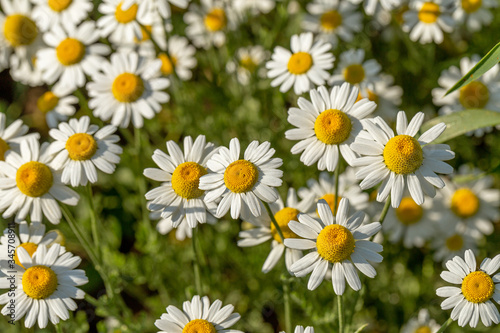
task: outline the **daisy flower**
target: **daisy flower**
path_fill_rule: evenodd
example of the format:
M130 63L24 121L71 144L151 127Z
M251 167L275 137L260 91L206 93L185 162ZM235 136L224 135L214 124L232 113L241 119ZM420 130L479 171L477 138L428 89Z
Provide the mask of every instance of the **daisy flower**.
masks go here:
M39 139L40 135L38 133L28 134L29 128L28 126L23 124L22 120L18 119L16 120L8 126L6 126L6 117L5 113L0 113L0 161L5 161L6 153L12 149L19 152L20 143L25 140L31 138L35 139Z
M361 210L348 217L349 205L349 199L343 198L340 202L335 219L328 204L321 199L317 206L320 222L305 214L298 215L299 222L292 221L288 224L291 230L301 237L296 239L285 239L285 246L300 250L313 250L293 264L291 270L296 276L301 277L311 273L308 284L308 290L315 290L323 280L331 262L332 266L331 270L334 293L341 296L345 291L345 279L354 291L360 290L362 286L356 268L364 274L372 278L376 276L376 271L367 260L377 263L381 262L383 258L378 252L382 252L382 245L365 240L378 232L381 228L379 221L360 226L365 215Z
M51 143L48 149L49 154L55 155L51 165L58 170L62 170L62 182L66 184L70 183L74 187L81 185L85 186L88 182L93 183L97 183L97 169L109 174L113 173L117 164L120 162L120 155L123 151L121 147L116 144L120 139L115 133L116 127L109 125L99 129L98 125L90 125L90 118L87 116L83 116L78 120L73 118L69 120L69 123L63 123L59 124L58 129L50 129L49 134L55 141Z
M446 266L449 271L443 271L440 275L445 281L456 285L460 285L460 287L447 286L438 288L435 293L439 296L447 298L440 304L443 310L453 309L451 313L452 320L458 320L458 325L463 327L468 324L475 329L480 317L483 324L488 327L493 323L498 324L500 321L500 315L492 300L498 304L500 301L500 294L499 275L494 273L500 268L500 255L495 256L493 259L485 258L477 269L476 260L472 251L466 250L464 258L457 256L446 262Z
M90 97L89 106L93 111L93 115L105 121L111 120L112 125L123 128L128 126L131 120L134 127L139 128L143 127L143 118L150 119L161 110L161 104L169 101L169 95L164 91L169 85L169 80L165 78L155 78L161 67L161 60L149 60L139 56L135 53L126 54L114 53L111 57L111 62L104 62L101 68L101 72L96 74L86 86Z
M374 112L373 116L379 116L389 123L395 122L397 113L401 104L402 100L403 91L401 87L394 84L394 79L392 76L384 74L380 74L379 79L375 81L371 84L371 88L361 89L358 99L367 98L377 104L377 107Z
M426 309L421 309L418 313L417 318L412 318L402 327L401 333L435 333L439 330L440 326L435 320L430 318L429 311Z
M152 157L159 168L148 168L144 170L144 175L152 180L163 182L160 186L150 190L145 196L148 201L148 209L155 211L161 210L161 217L170 222L175 229L185 220L191 228L195 228L197 224L213 220L212 215L215 211L215 205L205 204L206 193L201 187L200 177L207 174L207 162L217 151L212 142L206 142L205 136L201 135L194 141L190 136L184 137L184 153L174 141L167 141L166 145L169 155L160 150L156 149Z
M160 319L155 321L155 326L161 329L160 333L204 332L217 333L231 332L232 333L243 333L242 331L230 329L241 317L238 313L233 313L234 309L234 305L227 305L221 309L222 303L219 299L210 304L208 296L201 297L196 294L191 301L185 301L183 304L183 312L176 307L171 305L166 308L167 312L161 315Z
M54 25L59 24L63 25L66 29L71 29L71 27L79 24L88 17L93 8L93 4L91 0L32 0L35 6L33 10L33 16L36 20L41 22L41 29L45 31L49 30Z
M334 73L330 78L328 82L329 85L339 85L345 82L349 83L358 87L362 90L368 88L373 90L373 86L375 81L379 80L379 74L381 70L380 64L376 60L370 59L364 62L365 52L363 49L351 49L341 54L338 66Z
M17 57L11 57L10 62L10 69L9 73L14 81L33 87L42 86L44 83L41 70L36 65L36 55L33 55L33 58L29 59L21 59Z
M267 213L260 216L248 219L249 222L257 226L257 228L241 231L239 234L238 246L243 247L248 247L258 245L272 239L271 250L262 267L262 272L267 273L274 268L285 251L285 259L286 267L289 272L292 264L302 257L302 251L285 247L277 230L271 220ZM288 223L293 220L297 221L297 216L305 211L304 206L298 199L294 189L290 187L286 201L286 207L281 198L276 202L270 204L271 211L283 234L284 238L299 238L288 226Z
M309 326L304 329L304 327L300 325L299 325L297 326L296 327L294 333L313 333L315 332L313 327L311 326ZM286 333L283 331L279 332L282 333Z
M227 64L226 69L231 73L236 72L238 82L244 85L248 84L253 74L258 71L259 76L265 77L265 74L257 70L267 57L267 54L263 47L259 45L255 46L241 48L236 51L236 56L237 62L232 61Z
M404 111L400 111L397 116L396 134L379 116L373 120L366 120L363 124L366 131L351 146L354 151L363 156L356 160L355 166L361 167L356 174L357 179L364 179L360 184L361 189L368 189L383 181L377 193L377 201L384 202L390 193L392 207L397 208L400 203L407 183L411 197L420 206L424 201L424 193L433 198L437 192L434 187L443 188L445 183L436 173L448 174L453 172L453 168L443 161L454 158L455 154L451 151L449 146L444 144L429 144L434 140L446 129L446 125L441 122L419 136L418 140L414 137L420 129L425 115L421 111L414 116L409 125Z
M15 221L19 222L25 220L28 214L32 223L42 222L42 212L52 224L58 224L62 216L57 200L67 205L75 206L79 200L79 195L61 182L61 173L54 170L50 164L52 157L48 152L46 143L40 148L38 140L23 140L20 145L21 155L11 150L6 153L5 161L0 161L0 168L5 175L0 175L0 209L3 213L2 217L7 218L16 214Z
M318 34L317 38L330 43L335 47L337 46L339 39L346 42L350 42L354 39L354 34L360 32L362 28L362 14L358 12L355 6L347 1L331 0L315 0L314 2L307 4L307 10L310 14L307 13L302 24L304 30L313 32Z
M291 36L291 52L281 46L277 46L274 50L271 60L266 63L266 67L268 70L267 77L274 79L271 83L272 88L280 85L280 91L284 93L288 91L293 85L295 94L301 94L310 90L315 85L324 85L330 74L326 71L332 68L335 60L335 56L328 51L333 47L330 43L318 41L313 44L313 33L301 33L303 34Z
M276 4L276 0L233 0L232 5L235 10L241 13L245 12L249 12L253 15L258 15L259 13L266 14L270 12L274 8Z
M482 26L486 26L490 24L493 19L493 15L489 9L498 8L498 1L494 0L462 0L456 2L459 4L453 13L453 18L459 23L465 23L469 31L474 32L481 30Z
M30 329L37 321L40 328L46 328L49 319L55 326L61 319L66 320L70 318L68 310L75 311L77 306L73 299L83 299L86 293L77 287L89 282L84 270L74 269L81 263L81 258L68 252L61 252L60 244L54 244L48 250L45 245L40 244L32 257L24 248L18 248L17 253L21 265L15 265L15 269L4 270L10 277L15 270L14 279L17 288L14 296L9 292L0 295L0 304L6 304L14 302L16 306L14 320L17 321L26 315L24 326ZM0 288L8 289L13 279L1 278L0 283ZM0 312L4 315L10 315L10 309L5 305Z
M385 11L391 11L400 6L406 0L348 0L353 4L357 5L363 2L363 6L366 14L372 16L377 12L380 8Z
M451 15L455 9L456 0L430 0L426 1L422 0L411 0L409 4L409 10L403 14L403 30L410 33L409 37L413 41L418 41L423 44L434 42L438 44L442 43L444 38L443 31L449 33L453 30L455 23Z
M290 140L300 140L291 149L292 154L301 154L300 159L305 165L309 166L318 162L318 170L334 171L338 163L340 152L350 166L357 156L350 147L363 128L360 120L372 113L376 107L375 103L365 99L356 102L359 93L357 88L345 83L340 86L335 86L329 93L323 85L316 90L312 88L310 95L312 103L304 98L300 97L297 102L299 108L291 107L288 112L288 122L297 128L285 131L285 137Z
M445 228L440 228L439 233L434 235L435 236L430 246L434 249L434 257L435 261L444 263L456 256L463 256L466 250L469 249L475 253L477 253L477 240L471 236L463 226L459 225L456 225Z
M189 0L143 0L147 5L149 10L155 12L160 17L167 19L171 17L171 9L167 2L176 7L184 9L188 7ZM131 3L135 0L125 0L124 3L125 7L129 2Z
M175 237L178 241L182 242L187 238L192 238L192 230L193 230L185 218L183 219L177 227L173 226L171 218L162 218L161 215L163 209L159 209L161 210L154 211L150 213L150 218L153 220L158 220L156 227L156 229L160 234L164 235L168 234L175 229ZM211 214L207 214L207 223L213 225L218 221ZM207 208L211 213L215 213L216 207L217 207L215 203L211 203Z
M460 79L468 73L470 69L478 63L480 59L480 55L473 55L471 58L465 57L460 60L460 68L453 66L441 73L438 82L440 87L432 89L433 100L434 104L442 106L439 110L439 115L446 115L466 109L474 109L474 108L491 110L500 112L500 66L497 64L479 78L463 87L445 96L445 93ZM470 135L473 134L478 137L483 136L485 132L491 131L492 127L485 127L466 134Z
M141 26L141 38L134 38L133 42L124 43L118 44L117 51L119 52L126 53L137 52L140 56L148 58L156 58L156 45L161 49L162 50L166 49L167 45L167 39L166 32L170 32L172 28L170 21L163 21L160 17L155 17L150 25L145 26ZM155 45L153 41L157 44Z
M69 90L60 85L46 92L39 97L36 104L39 111L41 111L45 116L47 124L50 128L54 128L62 121L67 121L68 117L73 116L77 110L74 105L78 104L78 97L69 94L72 89Z
M167 52L162 52L158 54L158 57L162 63L160 70L162 75L167 76L172 75L174 72L180 79L185 81L191 79L192 75L191 70L197 65L197 61L195 57L196 50L185 37L175 35L168 38Z
M244 153L244 157L240 160L240 144L238 138L234 138L230 141L229 148L221 147L219 151L211 157L207 164L211 172L200 178L200 189L208 191L205 198L207 203L221 199L216 212L216 217L221 218L231 209L231 218L237 219L241 216L246 219L251 214L257 217L261 215L261 203L259 199L265 202L272 203L278 200L279 196L276 188L282 185L283 172L278 169L283 163L282 158L272 158L275 152L268 141L260 144L256 140L250 143Z

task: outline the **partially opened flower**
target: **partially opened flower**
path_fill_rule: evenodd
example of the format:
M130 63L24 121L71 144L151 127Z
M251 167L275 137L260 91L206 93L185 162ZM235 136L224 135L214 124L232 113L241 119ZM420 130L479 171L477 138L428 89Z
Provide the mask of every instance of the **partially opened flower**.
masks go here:
M38 110L44 114L46 122L49 128L54 128L62 121L67 121L69 117L74 115L76 111L75 105L78 104L78 98L72 94L73 90L64 88L60 85L55 89L49 90L42 94L38 99L36 103Z
M313 327L311 326L307 326L304 330L304 327L300 325L299 325L295 327L294 333L313 333L315 332ZM286 333L283 331L279 332L282 333Z
M402 328L401 333L435 333L439 330L440 326L434 319L431 319L428 309L422 309L418 312L418 316L410 319Z
M18 119L16 120L8 126L6 126L6 116L4 113L0 113L0 161L4 161L6 152L12 149L19 151L20 146L20 142L30 138L37 139L39 138L39 133L27 134L29 130L28 126L23 124L22 120ZM0 175L2 172L0 170Z

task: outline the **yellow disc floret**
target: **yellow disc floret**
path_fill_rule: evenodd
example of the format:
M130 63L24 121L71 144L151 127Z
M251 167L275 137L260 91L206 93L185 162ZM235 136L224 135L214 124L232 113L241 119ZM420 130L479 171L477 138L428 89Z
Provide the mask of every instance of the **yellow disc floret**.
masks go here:
M305 52L297 52L292 55L289 60L288 63L287 67L289 72L296 75L300 75L306 73L311 68L313 64L313 60L311 55L309 53Z
M358 95L358 99L357 97L356 102L357 102L364 98L368 98L368 100L375 102L377 105L379 102L379 98L377 94L373 91L369 89L366 89L367 97L364 97L361 93L361 91Z
M385 146L383 153L384 161L387 167L396 174L407 174L412 173L418 169L423 163L423 151L420 145L416 139L407 135L399 135L390 139Z
M79 161L90 160L94 156L97 151L98 147L97 143L93 136L86 133L76 133L67 139L65 147L68 152L70 159Z
M233 192L237 193L241 193L246 192L251 190L256 183L259 176L259 172L256 166L252 163L246 160L242 159L231 163L226 169L224 175L224 181L227 188Z
M24 268L24 267L19 260L17 253L17 249L20 247L24 248L28 253L31 257L32 257L36 250L37 250L38 246L37 244L29 242L25 243L23 243L18 246L15 251L14 260L17 265L19 265Z
M342 198L340 195L337 197L337 201L335 203L335 194L325 194L325 195L321 197L318 201L322 199L326 201L330 208L334 216L335 215L336 215L337 208L339 207L339 204Z
M480 202L476 194L467 188L462 188L455 191L452 197L451 202L451 210L458 216L462 218L467 218L475 215L478 211L480 206Z
M177 62L177 60L174 56L170 56L170 58L167 54L163 53L158 54L158 59L160 59L162 63L162 65L160 69L161 73L166 76L171 75L174 71L175 66Z
M440 15L440 6L432 2L427 2L422 5L422 6L418 14L418 17L421 22L429 24L436 22L438 18Z
M38 35L38 29L34 21L30 18L24 15L18 14L14 14L6 17L4 25L4 35L6 40L14 47L24 46L32 44Z
M463 107L467 109L472 108L484 108L488 102L490 97L489 91L486 85L481 82L477 81L473 81L460 89L459 100Z
M112 85L112 92L115 98L120 102L125 103L129 103L134 102L140 98L143 94L145 88L142 78L137 75L130 73L124 73L117 76L114 81Z
M171 181L172 187L176 194L186 199L192 199L200 197L205 191L199 189L199 181L200 177L207 174L207 169L195 162L185 162L176 167L172 175Z
M489 275L482 271L476 271L467 275L463 280L461 289L464 296L469 302L476 303L483 303L491 298L495 290L495 285L492 279Z
M0 161L4 161L5 159L5 154L10 148L10 147L6 141L1 138L0 139Z
M461 0L461 4L464 11L470 14L476 12L482 5L482 0Z
M182 333L217 333L217 331L212 323L208 322L207 320L201 319L196 319L192 320L183 327Z
M16 178L16 182L17 186L22 193L28 196L33 197L39 197L43 195L49 191L52 186L53 182L53 176L52 172L47 165L36 161L31 161L22 165L17 171Z
M249 71L250 72L254 72L257 67L257 65L252 58L253 57L248 56L244 56L240 61L240 66Z
M320 113L320 114L316 119L314 126L314 130L317 138L322 142L329 145L339 144L345 141L349 136L351 132L352 126L351 122L347 114L339 110L335 109L329 109Z
M414 332L415 333L432 333L431 328L430 330L429 326L421 326L417 328Z
M320 233L316 241L316 245L318 252L322 258L331 262L332 263L340 262L351 257L349 256L354 252L355 246L355 241L351 232L346 228L337 224L333 224L325 227Z
M73 65L81 62L86 52L86 48L84 44L78 40L73 38L65 38L56 48L56 54L59 61L62 65L67 66Z
M227 24L227 20L225 12L222 8L215 8L205 15L204 22L206 29L212 32L218 31L223 29L226 25Z
M274 216L283 234L284 238L301 238L297 235L289 228L288 223L293 220L298 221L297 217L300 212L296 208L286 207L276 213ZM271 231L273 238L277 241L281 243L281 239L278 232L273 223L271 223Z
M115 13L115 17L118 22L122 24L126 24L131 22L135 20L138 10L138 4L134 4L130 6L127 10L122 10L123 1L117 7Z
M332 10L326 12L321 15L320 19L320 23L321 27L323 30L328 32L333 31L339 27L342 23L342 18L341 14L337 11L336 10Z
M416 204L414 200L410 197L403 197L399 206L399 207L395 209L396 216L401 223L405 225L411 225L419 222L423 215L423 211L422 207Z
M61 12L68 8L71 5L72 1L73 0L48 0L48 5L52 10L57 12Z
M29 298L38 299L44 299L48 297L54 293L57 288L58 284L58 280L57 276L54 271L50 268L46 266L40 265L29 267L25 272L22 277L22 282L23 290Z
M446 247L451 251L458 251L462 249L464 242L463 237L457 233L446 239Z
M351 84L358 84L364 80L365 76L365 71L362 65L360 64L352 64L344 68L342 74L343 72L344 80L347 82Z
M37 103L37 107L41 112L46 113L52 110L58 105L59 101L59 97L55 95L52 91L47 91L47 92L42 95L42 96L38 98Z

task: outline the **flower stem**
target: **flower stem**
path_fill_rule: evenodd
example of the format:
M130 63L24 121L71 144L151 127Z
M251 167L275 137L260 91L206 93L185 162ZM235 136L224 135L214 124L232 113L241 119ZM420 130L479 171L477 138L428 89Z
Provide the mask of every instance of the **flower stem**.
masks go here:
M284 276L282 276L283 288L283 292L285 319L285 324L286 332L292 332L291 312L290 295L290 290L288 277Z
M334 205L333 214L336 215L338 204L338 200L339 194L338 196L339 188L339 182L340 170L342 159L342 155L341 157L339 146L337 145L338 154L339 158L334 172L335 182L335 190Z
M94 204L92 186L90 182L87 185L87 192L90 209L91 228L92 232L92 236L97 254L97 255L100 259L101 254L100 247L99 235L97 229L97 215Z
M343 296L341 295L337 295L338 312L339 322L339 333L344 333L344 317L343 300Z
M61 323L56 324L54 325L57 333L63 333L63 329L62 328Z
M192 239L191 244L192 242L192 248L194 256L194 269L195 287L198 295L202 295L202 287L200 269L200 263L198 255L198 252L196 248L196 244L198 240L198 228L193 228L192 231L193 232Z
M281 229L274 216L268 203L263 201L262 202L265 207L272 222L278 233L283 245L285 239Z
M453 322L452 318L449 318L436 333L441 333L445 331L449 325Z
M391 204L391 198L390 194L387 198L386 202L383 209L379 219L378 222L382 224L386 216Z

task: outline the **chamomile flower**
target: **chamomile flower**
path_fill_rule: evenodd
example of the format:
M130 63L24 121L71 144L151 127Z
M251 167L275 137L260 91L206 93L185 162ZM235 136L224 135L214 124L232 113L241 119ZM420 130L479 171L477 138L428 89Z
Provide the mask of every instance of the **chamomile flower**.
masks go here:
M59 85L51 90L47 91L39 97L36 104L39 111L44 114L48 127L53 128L57 126L62 121L67 121L68 117L73 116L76 111L75 105L79 102L77 96L70 95L71 90L66 89Z
M70 183L74 187L81 185L87 185L88 182L92 183L96 183L98 178L97 173L97 169L109 174L113 173L117 164L120 162L120 155L122 152L122 148L116 144L119 140L119 136L115 135L116 127L109 125L99 129L98 125L90 125L90 118L87 116L83 116L78 120L73 118L69 120L69 123L63 123L59 124L58 129L51 129L49 133L54 140L48 148L48 152L55 155L51 165L58 170L62 169L62 182L66 184Z
M345 82L349 83L358 87L362 90L368 88L373 90L373 86L375 81L379 80L379 74L381 70L380 64L376 60L372 59L364 61L365 55L365 51L362 49L351 49L341 54L339 63L334 73L328 81L329 85L339 85Z
M258 70L260 66L267 57L266 52L262 46L258 45L255 46L241 48L236 51L236 62L232 61L228 63L226 67L228 71L232 73L236 72L238 81L243 85L247 85L254 74L258 72L259 76L265 77L265 74Z
M402 327L401 333L435 333L439 330L440 326L434 319L431 319L428 309L422 309L418 312L418 316L416 318L412 318Z
M372 83L371 88L361 89L360 94L358 98L367 98L377 104L377 107L372 116L379 116L389 123L395 122L397 113L402 101L403 89L399 86L394 84L394 79L392 76L384 74L380 74L379 79Z
M32 0L35 6L33 10L33 17L41 22L41 29L44 31L50 30L53 25L59 24L68 29L79 24L88 17L89 13L93 8L93 4L91 0Z
M239 234L238 246L243 247L248 247L258 245L272 239L271 250L262 267L262 272L267 273L274 268L285 251L285 263L289 273L292 264L302 257L302 251L289 248L286 248L276 228L272 222L268 214L262 214L261 216L248 219L249 222L257 226L256 228L242 231ZM276 221L282 231L284 238L299 238L288 226L288 223L293 220L297 221L297 216L305 211L303 203L299 202L295 190L290 188L287 195L286 206L280 197L276 202L269 205Z
M274 8L276 4L276 0L233 0L232 5L235 10L240 13L249 12L253 15L258 15L259 13L266 14L270 12Z
M477 253L477 240L470 235L462 225L452 225L445 228L440 228L440 232L434 235L431 245L434 250L434 257L435 261L444 263L456 256L463 256L466 250L469 249L475 253Z
M25 140L31 138L37 139L41 136L38 133L28 134L29 128L28 126L23 124L22 120L18 119L16 120L8 126L6 126L6 116L4 113L0 113L0 161L5 161L5 156L7 152L12 149L19 152L20 143Z
M212 215L215 211L215 205L205 203L206 193L201 187L200 177L207 174L207 162L217 151L212 142L206 142L205 136L201 135L194 140L188 135L184 140L184 153L174 141L167 141L166 145L169 155L160 150L155 150L152 158L160 168L148 168L144 170L144 175L152 180L163 182L160 186L149 191L146 195L148 201L148 209L155 211L161 211L161 217L171 223L174 228L178 227L185 220L191 228L195 228L198 223L205 223L213 219Z
M170 6L172 5L183 9L187 8L188 4L190 0L147 0L143 1L146 2L150 11L152 11L162 18L167 19L171 17L171 10ZM133 1L134 0L124 0L125 3ZM171 4L169 6L168 2Z
M458 325L463 327L468 324L475 329L480 317L483 324L488 327L493 323L498 324L500 321L500 315L492 300L498 304L500 301L500 294L499 275L494 273L500 268L500 255L495 256L493 259L485 258L478 269L475 257L472 251L468 250L465 253L464 258L457 256L445 263L448 270L443 271L440 276L444 281L460 286L458 287L449 286L437 288L436 293L438 296L447 298L440 304L443 310L453 309L451 313L452 320L458 320Z
M410 32L409 38L413 41L418 41L423 44L434 42L438 44L442 43L444 38L443 31L448 33L452 31L455 23L451 15L455 8L455 0L411 0L409 4L410 10L406 11L403 16L403 30Z
M367 260L377 263L381 262L383 258L378 252L382 252L382 246L367 240L381 229L379 221L360 226L364 219L364 213L359 211L348 217L349 205L349 199L343 198L340 202L335 219L328 204L321 199L317 205L320 222L305 214L298 215L299 222L292 221L288 224L291 230L302 238L292 239L285 239L285 246L299 250L313 250L293 264L291 270L296 276L301 277L311 273L308 284L308 290L314 290L319 286L325 277L331 262L332 283L335 294L341 295L345 292L345 279L354 291L360 290L362 286L356 268L364 274L372 278L376 276L376 271Z
M272 158L275 152L268 141L260 144L256 140L250 143L244 153L244 157L240 160L240 144L238 138L234 138L230 141L229 148L221 147L217 153L213 155L207 163L210 173L200 178L200 189L208 191L204 199L208 203L221 199L216 212L216 217L221 218L231 209L231 216L234 220L240 217L246 218L252 215L257 217L261 215L261 200L270 203L275 202L279 197L276 187L281 186L283 172L278 169L283 163L281 158Z
M105 62L101 68L101 72L95 75L87 85L87 89L90 97L89 106L93 110L93 114L104 121L111 120L112 125L119 127L127 127L131 120L134 127L139 128L143 127L143 118L150 119L161 110L161 104L169 101L169 95L164 91L169 85L169 80L165 78L155 78L161 67L161 60L149 60L132 53L127 55L114 52L111 57L111 63Z
M361 120L373 112L377 105L366 98L356 102L359 93L357 88L345 83L341 86L334 86L330 92L323 86L310 91L311 102L301 97L297 101L299 108L291 107L288 112L288 122L297 128L285 131L285 137L290 140L300 140L291 149L292 154L302 153L300 159L305 165L309 166L318 162L318 170L334 171L338 163L340 152L350 166L357 156L350 147L363 128Z
M454 158L455 154L450 149L448 145L442 144L429 144L434 140L446 129L446 125L442 123L437 124L419 136L418 140L414 137L421 127L424 117L422 112L417 113L408 125L407 119L404 111L400 111L397 116L396 136L390 127L379 117L372 120L366 120L363 124L366 131L351 146L352 150L363 156L356 160L355 166L361 167L356 174L357 179L363 179L359 186L363 189L368 189L382 182L377 194L377 201L384 202L390 193L392 207L397 208L401 201L404 190L407 184L411 197L420 206L424 201L424 193L433 198L437 192L434 187L443 188L446 184L436 173L448 174L453 172L453 168L443 161Z
M167 45L167 41L166 32L170 32L172 28L170 21L163 21L160 17L155 17L150 25L145 26L141 26L141 38L134 38L133 42L119 44L116 51L126 53L137 52L140 56L148 58L155 58L157 52L155 44L162 50L166 49Z
M203 332L210 333L243 333L242 331L230 329L241 317L238 313L233 313L234 309L234 305L227 305L222 308L222 302L218 299L211 304L207 296L200 297L199 295L195 295L191 301L185 301L183 304L183 311L174 306L170 305L166 308L167 312L161 315L160 319L155 321L155 326L159 328L161 333Z
M6 292L0 296L0 305L14 302L16 306L15 321L19 320L25 315L24 327L29 328L38 323L39 328L45 328L50 320L55 325L61 320L66 320L70 318L68 310L75 311L77 306L73 299L83 299L86 293L77 287L89 282L84 270L74 269L81 263L81 258L68 252L62 252L59 244L54 244L48 249L44 244L40 244L32 256L22 247L18 248L17 253L20 265L15 265L14 281L17 287L15 293ZM2 277L0 281L0 288L9 288L11 280ZM4 306L0 312L4 315L9 315L10 308ZM13 274L9 270L9 275Z
M299 325L295 327L294 333L313 333L315 332L313 327L311 326L307 326L304 330L304 327L300 325ZM286 333L283 331L279 332L282 333Z
M11 150L6 153L5 161L0 161L0 168L5 175L0 175L0 209L3 213L2 217L7 218L14 215L17 222L24 221L29 214L32 223L42 222L43 213L52 224L58 224L62 216L57 200L64 204L74 206L78 203L79 195L61 182L61 173L54 170L51 165L52 157L47 150L47 145L39 146L38 140L25 140L20 143L20 154Z
M192 238L192 234L193 230L185 218L183 219L177 227L173 226L171 218L162 218L161 215L163 209L159 209L161 210L151 212L149 217L153 220L158 220L156 227L156 229L161 235L166 235L175 230L175 238L179 241L183 241L187 238ZM214 224L218 221L211 214L207 214L207 224ZM216 207L217 207L215 203L212 203L214 206L208 205L208 210L211 212L215 212Z
M280 91L284 93L288 91L293 85L295 94L301 94L310 90L315 85L324 85L330 74L326 71L332 68L335 58L333 54L328 51L333 47L330 43L318 41L313 44L313 34L309 32L291 36L291 52L281 46L277 46L274 50L271 60L266 63L266 67L268 70L267 77L274 79L271 83L272 87L280 86Z
M354 39L354 34L362 30L362 14L358 12L355 6L347 1L331 0L316 0L311 3L307 4L307 10L310 14L306 15L302 24L304 30L313 32L318 34L317 38L330 43L336 47L340 38L343 42L350 42Z
M10 65L10 69L9 73L14 81L27 85L35 87L43 85L44 83L41 70L36 65L36 55L31 59L21 59L17 57L11 57Z
M185 37L175 35L168 38L167 52L161 52L158 56L162 63L160 70L161 74L165 76L171 75L175 73L180 79L185 81L191 79L192 75L192 69L197 65L197 61L195 57L196 50Z
M366 14L372 16L379 10L387 11L391 11L400 6L406 0L347 0L356 5L363 2L363 6Z
M499 6L498 1L492 0L460 0L462 1L457 1L458 5L453 14L453 18L459 23L465 23L468 30L474 32L481 30L482 26L486 26L490 24L493 19L493 15L490 10Z
M91 76L97 73L101 65L105 61L104 57L110 53L110 49L107 45L96 43L99 39L99 33L95 28L95 24L91 21L87 21L76 27L69 25L65 30L59 25L54 25L50 31L44 34L44 40L49 47L42 49L37 52L37 67L42 71L44 81L49 84L54 84L57 80L56 89L58 85L69 90L74 90L85 85L86 79L85 75Z

